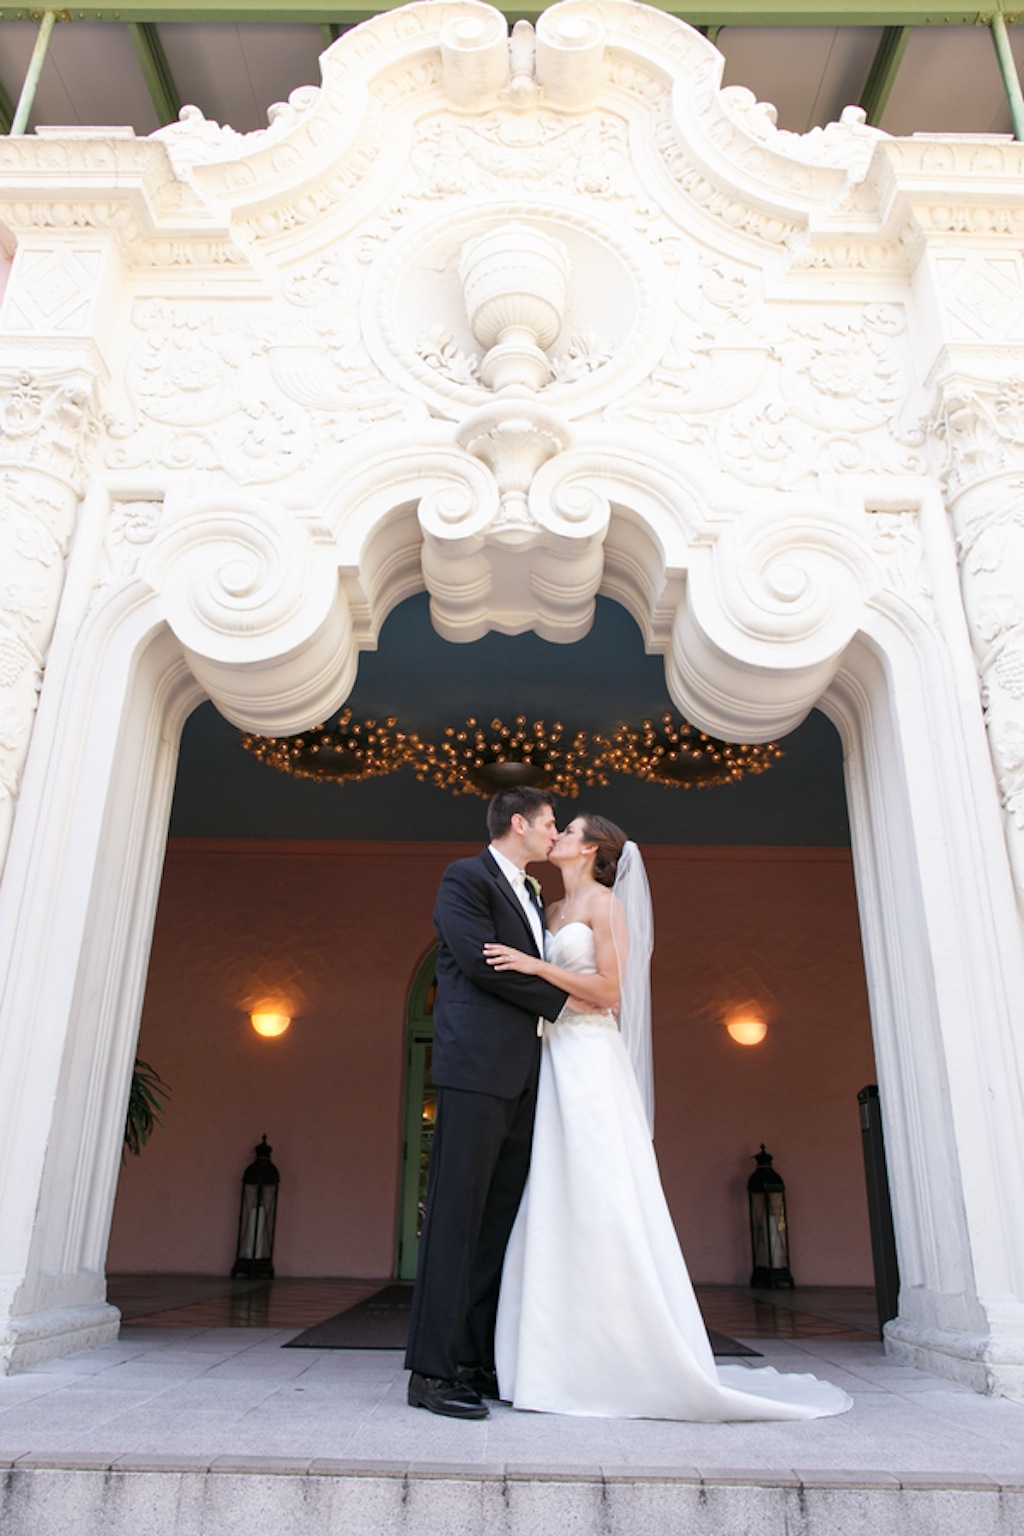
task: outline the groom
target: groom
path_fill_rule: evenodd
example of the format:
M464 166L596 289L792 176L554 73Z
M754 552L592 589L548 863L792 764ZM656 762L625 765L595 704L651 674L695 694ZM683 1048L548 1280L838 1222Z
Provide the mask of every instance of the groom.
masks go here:
M439 938L432 1073L437 1092L436 1119L406 1358L409 1404L454 1418L481 1419L489 1416L482 1396L498 1396L494 1365L494 1329L503 1257L528 1172L540 1057L539 1018L555 1019L567 994L537 977L491 970L484 959L483 945L494 940L543 955L543 921L539 899L524 873L527 863L546 861L557 836L552 797L545 791L523 786L497 793L487 806L488 850L449 866L442 878L433 915Z

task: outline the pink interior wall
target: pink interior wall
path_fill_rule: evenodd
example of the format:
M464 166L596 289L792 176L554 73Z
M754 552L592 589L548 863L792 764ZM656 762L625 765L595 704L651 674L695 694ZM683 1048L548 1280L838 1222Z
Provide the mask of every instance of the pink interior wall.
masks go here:
M437 878L449 859L471 850L459 845L384 843L248 843L181 840L168 846L138 1053L174 1087L162 1128L121 1174L108 1261L111 1272L228 1273L233 1258L240 1175L265 1130L282 1176L275 1264L280 1275L386 1276L393 1272L400 1174L406 1002L409 984L433 937L430 915ZM794 1276L802 1284L871 1283L871 1268L856 1092L875 1079L850 857L842 850L658 848L647 855L656 912L654 998L658 1152L667 1191L695 1279L744 1284L749 1277L745 1182L762 1139L787 1182ZM771 1024L766 1042L752 1049L733 1045L721 1023L731 1004L754 1003ZM295 1023L279 1040L258 1039L246 1016L259 1003L285 1005Z

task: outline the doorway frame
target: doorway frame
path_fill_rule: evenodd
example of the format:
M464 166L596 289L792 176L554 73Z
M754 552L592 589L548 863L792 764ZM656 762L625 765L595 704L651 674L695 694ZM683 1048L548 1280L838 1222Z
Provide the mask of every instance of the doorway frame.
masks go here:
M401 1280L414 1280L417 1266L419 1231L419 1200L422 1183L422 1112L426 1082L428 1052L433 1043L432 994L436 989L435 979L437 947L434 943L418 963L409 991L406 1013L406 1047L403 1104L403 1133L395 1275Z
M1024 994L1020 936L980 707L966 691L942 623L964 625L961 609L931 625L893 593L881 591L862 607L860 627L817 701L843 738L855 868L902 1279L900 1315L885 1331L889 1351L983 1391L1024 1391L1024 1300L1013 1290L1024 1270L1024 1238L1008 1214L1024 1206L1023 1128L1010 999ZM0 1065L0 1122L6 1133L0 1191L0 1234L7 1278L0 1293L0 1367L12 1370L113 1337L119 1318L105 1300L104 1262L117 1179L121 1129L139 1020L182 723L205 692L154 588L137 579L98 604L78 631L70 625L51 655L0 902L10 975L3 1005L6 1051ZM623 602L651 637L658 594L649 588L647 612L622 575L641 511L613 511L602 593ZM260 656L233 658L251 691L267 666L280 687L286 677L264 638ZM687 660L688 627L678 618L662 643L670 682ZM730 676L747 681L755 717L765 674L730 660ZM400 565L393 590L375 589L382 614L410 591L409 572ZM312 637L312 688L323 690L319 632ZM288 709L299 708L297 685L289 688Z

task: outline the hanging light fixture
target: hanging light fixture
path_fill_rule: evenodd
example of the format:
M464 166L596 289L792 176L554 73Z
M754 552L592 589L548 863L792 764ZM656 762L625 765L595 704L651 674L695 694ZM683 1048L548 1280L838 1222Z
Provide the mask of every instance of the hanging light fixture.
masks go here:
M240 744L260 761L294 777L326 782L350 782L387 774L402 766L419 747L418 738L396 730L397 719L353 721L352 710L345 708L333 728L321 725L294 736L278 738L244 734Z
M598 736L594 739L600 750L599 765L649 781L686 789L707 787L737 782L746 775L764 773L785 754L775 742L758 745L738 745L712 737L686 721L664 712L658 723L645 719L639 728L621 722L608 737Z
M729 784L770 769L784 754L778 744L739 745L718 740L666 712L658 724L646 719L638 728L622 721L608 736L594 735L518 715L508 724L496 716L485 726L473 715L461 725L445 725L436 743L427 743L417 734L398 730L397 717L357 722L346 708L333 728L323 725L291 737L242 736L242 746L262 762L297 778L344 784L387 774L407 765L418 779L453 793L489 797L500 789L523 785L540 786L559 796L576 798L582 789L607 786L609 770L669 786L687 788Z
M488 798L499 790L520 785L540 786L559 796L576 797L581 787L605 786L607 779L591 761L588 738L582 730L570 734L559 721L548 730L543 721L528 722L525 716L519 714L510 725L495 717L486 728L471 716L462 727L447 726L437 746L427 745L414 765L417 777L454 793L472 793Z

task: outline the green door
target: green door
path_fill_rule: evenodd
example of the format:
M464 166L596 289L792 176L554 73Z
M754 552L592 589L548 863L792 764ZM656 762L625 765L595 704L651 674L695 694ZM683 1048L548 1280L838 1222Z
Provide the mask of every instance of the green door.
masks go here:
M410 989L406 1036L406 1074L403 1159L397 1270L399 1279L414 1279L416 1272L418 1245L424 1211L428 1168L434 1128L435 1094L431 1074L431 1061L433 1034L432 1015L436 988L435 969L436 947L423 960Z

